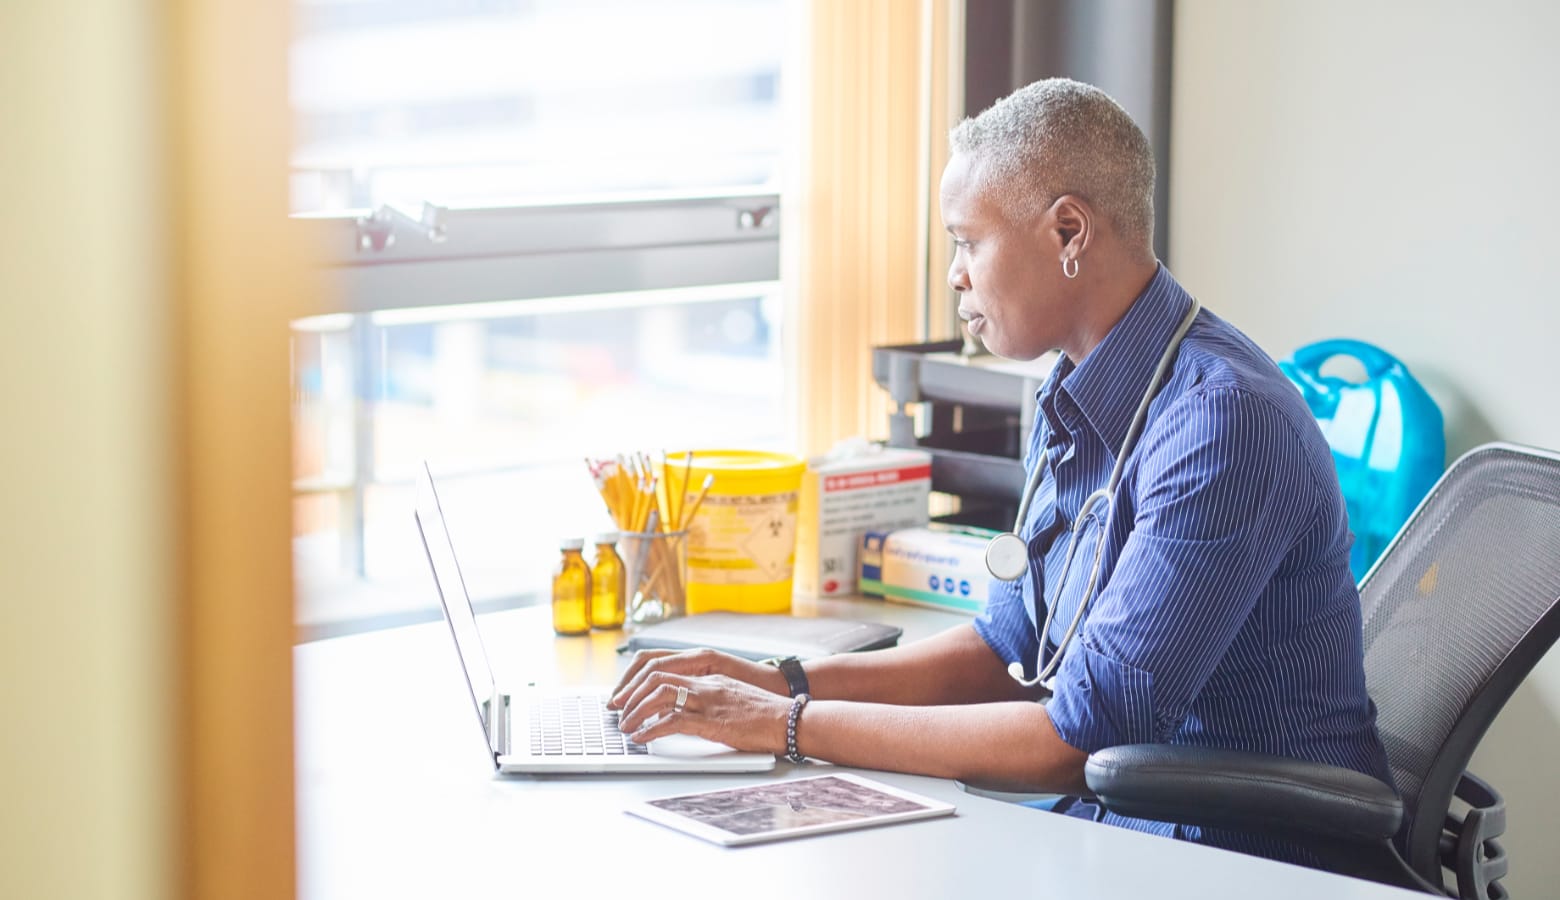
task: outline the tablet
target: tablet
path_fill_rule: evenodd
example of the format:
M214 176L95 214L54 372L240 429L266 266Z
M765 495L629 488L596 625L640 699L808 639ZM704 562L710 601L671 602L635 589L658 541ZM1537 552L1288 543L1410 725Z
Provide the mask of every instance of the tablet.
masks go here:
M734 846L954 814L955 806L851 774L839 773L674 796L642 802L626 809L629 813L721 845Z

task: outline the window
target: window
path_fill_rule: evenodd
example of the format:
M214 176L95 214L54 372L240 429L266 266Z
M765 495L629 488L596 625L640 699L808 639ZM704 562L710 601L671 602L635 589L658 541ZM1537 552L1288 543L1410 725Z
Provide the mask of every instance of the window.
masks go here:
M771 181L779 142L778 90L784 3L778 0L395 0L296 0L298 28L292 55L296 140L293 206L299 212L350 210L391 202L487 205L524 199L750 186Z
M542 597L560 537L610 527L582 457L714 445L786 447L778 283L778 172L784 0L681 2L498 0L298 0L299 30L292 50L296 133L292 206L344 311L294 323L295 547L300 626L317 634L429 617L437 609L410 513L413 468L424 458L432 462L474 600L488 608Z

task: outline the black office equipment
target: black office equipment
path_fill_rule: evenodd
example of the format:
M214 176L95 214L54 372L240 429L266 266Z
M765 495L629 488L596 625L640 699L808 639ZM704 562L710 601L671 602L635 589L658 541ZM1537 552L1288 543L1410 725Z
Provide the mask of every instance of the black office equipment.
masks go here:
M964 356L962 342L954 341L874 347L873 376L894 404L889 416L889 446L923 449L932 455L932 490L960 497L960 512L954 516L938 517L940 521L1004 530L1012 525L1025 478L1021 458L1035 414L1035 396L1057 358L1054 353L1031 362L1008 361L990 355Z
M1400 797L1372 778L1331 766L1248 753L1169 745L1132 745L1093 753L1085 767L1088 786L1108 808L1123 815L1279 836L1310 848L1334 871L1439 894L1484 900L1508 896L1499 881L1509 864L1498 838L1505 830L1504 800L1492 787L1465 770L1475 747L1510 695L1560 636L1560 454L1495 443L1472 450L1448 469L1361 583L1367 683ZM1451 871L1456 884L1448 891L1442 869Z

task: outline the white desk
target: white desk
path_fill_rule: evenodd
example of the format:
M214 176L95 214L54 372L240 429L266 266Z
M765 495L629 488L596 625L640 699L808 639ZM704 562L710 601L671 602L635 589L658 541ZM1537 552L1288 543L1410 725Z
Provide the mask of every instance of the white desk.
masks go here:
M782 764L768 776L496 777L461 678L447 628L442 622L314 642L296 648L299 896L305 900L594 896L775 898L1142 897L1386 898L1419 896L1367 883L1059 816L963 793L947 780L879 773L869 776L957 804L955 817L741 848L722 848L623 814L624 804L639 799L815 773L820 767ZM526 609L483 617L484 638L502 682L610 683L625 661L613 652L619 633L554 639L546 609ZM869 601L830 601L798 610L898 623L909 641L968 619Z

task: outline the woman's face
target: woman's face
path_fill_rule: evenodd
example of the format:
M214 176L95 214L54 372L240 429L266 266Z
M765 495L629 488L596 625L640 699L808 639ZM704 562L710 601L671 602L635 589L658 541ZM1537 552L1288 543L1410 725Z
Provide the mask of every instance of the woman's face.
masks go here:
M1047 224L1051 210L1035 213L1029 221L1016 221L1006 214L994 195L993 186L981 184L976 162L964 154L955 154L949 161L941 180L940 200L943 220L956 245L948 276L949 285L959 294L958 315L990 351L1006 358L1028 360L1065 345L1072 317L1068 312L1060 264L1061 244Z

